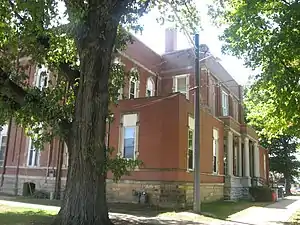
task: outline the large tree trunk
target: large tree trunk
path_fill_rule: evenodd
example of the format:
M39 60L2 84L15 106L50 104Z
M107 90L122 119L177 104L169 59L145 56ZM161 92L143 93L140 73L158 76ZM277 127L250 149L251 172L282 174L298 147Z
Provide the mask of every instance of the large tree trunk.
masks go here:
M109 67L111 60L111 55L116 36L119 19L111 15L100 15L108 13L102 9L98 9L89 13L86 26L81 32L82 36L76 40L78 50L80 58L80 67L81 75L75 110L75 119L69 141L67 143L70 155L66 187L62 207L54 223L56 225L98 225L111 224L108 215L108 211L106 199L106 173L104 172L105 162L105 143L106 119L108 111L108 85Z

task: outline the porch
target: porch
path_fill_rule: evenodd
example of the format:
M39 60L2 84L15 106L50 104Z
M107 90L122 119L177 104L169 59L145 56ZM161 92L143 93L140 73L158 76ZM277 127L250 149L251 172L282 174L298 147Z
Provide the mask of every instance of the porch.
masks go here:
M261 185L263 182L260 173L260 155L258 145L258 140L246 133L242 133L242 134L231 129L227 129L225 133L224 150L224 169L225 174L224 195L225 199L232 199L230 200L245 198L249 198L249 187L254 186Z

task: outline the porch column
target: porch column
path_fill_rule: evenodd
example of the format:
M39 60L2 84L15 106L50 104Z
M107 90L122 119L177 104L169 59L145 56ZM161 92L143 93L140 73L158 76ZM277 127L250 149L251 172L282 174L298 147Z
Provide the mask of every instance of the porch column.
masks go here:
M246 177L250 177L250 170L249 155L249 139L250 138L246 137L244 139L244 176Z
M242 164L243 166L242 162L243 158L242 160L242 139L240 135L238 138L238 167L239 169L238 174L241 178L243 176L242 171Z
M228 131L227 134L227 174L230 176L234 175L233 174L233 135L232 131Z
M256 141L254 144L254 177L260 177L260 167L259 152L258 144Z

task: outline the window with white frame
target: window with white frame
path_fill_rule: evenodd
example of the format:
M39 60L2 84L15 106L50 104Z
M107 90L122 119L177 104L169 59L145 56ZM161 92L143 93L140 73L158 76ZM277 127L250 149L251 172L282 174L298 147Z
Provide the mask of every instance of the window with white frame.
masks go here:
M64 148L63 161L63 165L61 165L65 168L69 167L68 166L68 161L69 157L67 144L64 142Z
M121 146L120 150L123 157L129 159L136 159L137 155L138 132L138 128L137 124L138 120L138 115L136 114L125 114L127 115L123 115L122 120L121 133L120 138L121 136Z
M154 96L155 92L155 87L153 79L150 77L147 79L146 93L146 97L149 97Z
M31 138L29 138L28 153L27 166L31 167L35 167L39 166L40 156L40 151L35 146Z
M239 118L239 105L238 100L234 98L232 104L233 102L233 117L237 122Z
M37 87L41 90L48 87L49 79L49 72L47 68L43 65L37 68L36 77L35 86Z
M218 159L219 145L218 140L219 142L219 136L218 131L217 129L213 129L213 173L218 173Z
M130 73L132 74L131 79L130 77L129 88L129 99L138 98L139 96L138 97L139 87L139 83L138 76L139 78L138 72L136 68L133 68Z
M228 116L229 114L229 98L228 94L224 91L222 91L222 116Z
M188 160L187 162L188 166L188 170L194 170L194 164L195 160L194 155L194 122L194 118L193 118L189 116L188 121L189 124L188 129L188 152L187 156Z
M175 92L179 92L185 95L186 95L187 100L189 97L189 75L187 74L183 75L178 75L173 77L173 91Z
M266 180L267 178L267 165L266 158L266 154L265 152L263 157L264 169L264 174Z
M5 155L7 144L8 127L8 125L4 125L3 127L2 125L1 131L0 142L1 146L0 147L0 168L4 165L4 161Z

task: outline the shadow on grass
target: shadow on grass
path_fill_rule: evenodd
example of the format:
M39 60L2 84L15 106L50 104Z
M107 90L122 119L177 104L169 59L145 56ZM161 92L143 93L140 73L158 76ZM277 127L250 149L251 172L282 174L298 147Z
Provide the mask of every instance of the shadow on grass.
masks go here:
M16 212L4 211L3 213L1 209L0 211L0 224L3 225L46 225L50 224L54 217L55 216L51 215L44 211L24 211Z

